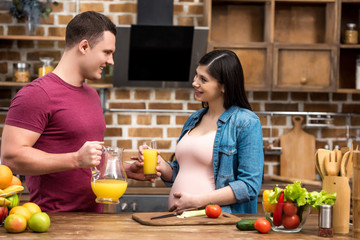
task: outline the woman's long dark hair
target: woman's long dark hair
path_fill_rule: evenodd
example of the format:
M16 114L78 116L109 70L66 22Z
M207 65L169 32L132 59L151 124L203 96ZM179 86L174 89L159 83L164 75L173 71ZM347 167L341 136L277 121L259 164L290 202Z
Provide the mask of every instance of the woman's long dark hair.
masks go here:
M199 61L199 65L207 66L207 70L210 75L216 79L219 83L224 85L224 108L227 109L234 105L251 110L252 110L247 98L245 91L244 84L244 78L242 66L239 59L235 53L231 51L227 50L214 50L204 55Z

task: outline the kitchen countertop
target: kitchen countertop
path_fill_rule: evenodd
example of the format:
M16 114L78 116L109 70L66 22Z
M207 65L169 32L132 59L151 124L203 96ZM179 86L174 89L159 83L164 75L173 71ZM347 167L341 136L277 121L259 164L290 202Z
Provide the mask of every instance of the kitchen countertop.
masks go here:
M49 239L53 240L60 239L134 239L138 240L147 239L165 240L174 239L184 239L188 240L195 239L202 239L206 238L207 240L216 239L245 239L249 240L254 239L274 239L278 240L293 239L302 239L306 240L317 239L327 239L317 236L317 214L311 214L300 233L279 233L271 231L269 234L261 234L256 231L239 231L235 225L203 225L181 226L148 226L142 225L131 219L132 213L94 213L72 212L65 212L61 213L49 213L51 220L51 225L47 233L34 233L28 230L22 233L14 234L8 234L3 227L0 227L0 239L5 239L9 240L14 239L24 240L31 239ZM333 239L353 239L351 229L349 234L335 234ZM244 218L255 218L255 215L244 215L238 214L237 216Z

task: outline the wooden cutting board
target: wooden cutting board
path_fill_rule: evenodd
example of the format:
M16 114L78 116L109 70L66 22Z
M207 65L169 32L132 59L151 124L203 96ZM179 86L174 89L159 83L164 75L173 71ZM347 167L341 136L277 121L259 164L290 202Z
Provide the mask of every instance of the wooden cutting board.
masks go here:
M171 217L151 220L152 217L160 216L162 215L169 214L169 212L143 212L141 213L135 213L132 215L132 219L144 225L163 226L187 225L214 225L219 224L221 225L234 224L241 220L241 218L228 213L223 213L217 218L210 218L206 216L201 216L186 218L179 218L175 216Z
M284 177L298 178L301 179L315 180L315 137L303 131L301 126L304 118L301 116L294 116L292 120L294 124L294 128L288 133L284 134L280 137L280 145L282 149L282 153L280 157L280 175Z

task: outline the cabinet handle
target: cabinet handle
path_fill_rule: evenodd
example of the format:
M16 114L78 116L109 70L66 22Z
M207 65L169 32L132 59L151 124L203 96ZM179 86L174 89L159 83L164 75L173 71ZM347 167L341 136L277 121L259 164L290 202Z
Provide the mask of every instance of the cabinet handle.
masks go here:
M301 85L303 85L307 84L307 78L305 77L301 77L300 82Z

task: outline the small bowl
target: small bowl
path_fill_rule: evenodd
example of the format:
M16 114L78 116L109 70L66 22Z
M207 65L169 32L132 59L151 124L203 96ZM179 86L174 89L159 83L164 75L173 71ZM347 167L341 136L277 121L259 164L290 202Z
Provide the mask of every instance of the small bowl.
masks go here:
M272 204L266 201L262 202L266 219L271 223L271 229L276 232L292 233L299 232L300 232L303 226L304 225L309 214L312 206L306 205L298 207L297 204L293 203L282 203L282 220L281 225L277 226L274 225L273 220L273 213L277 204ZM288 204L292 204L297 208L296 213L297 214L286 215L284 211L285 206L288 210L290 205L286 205ZM289 214L289 211L286 212Z

